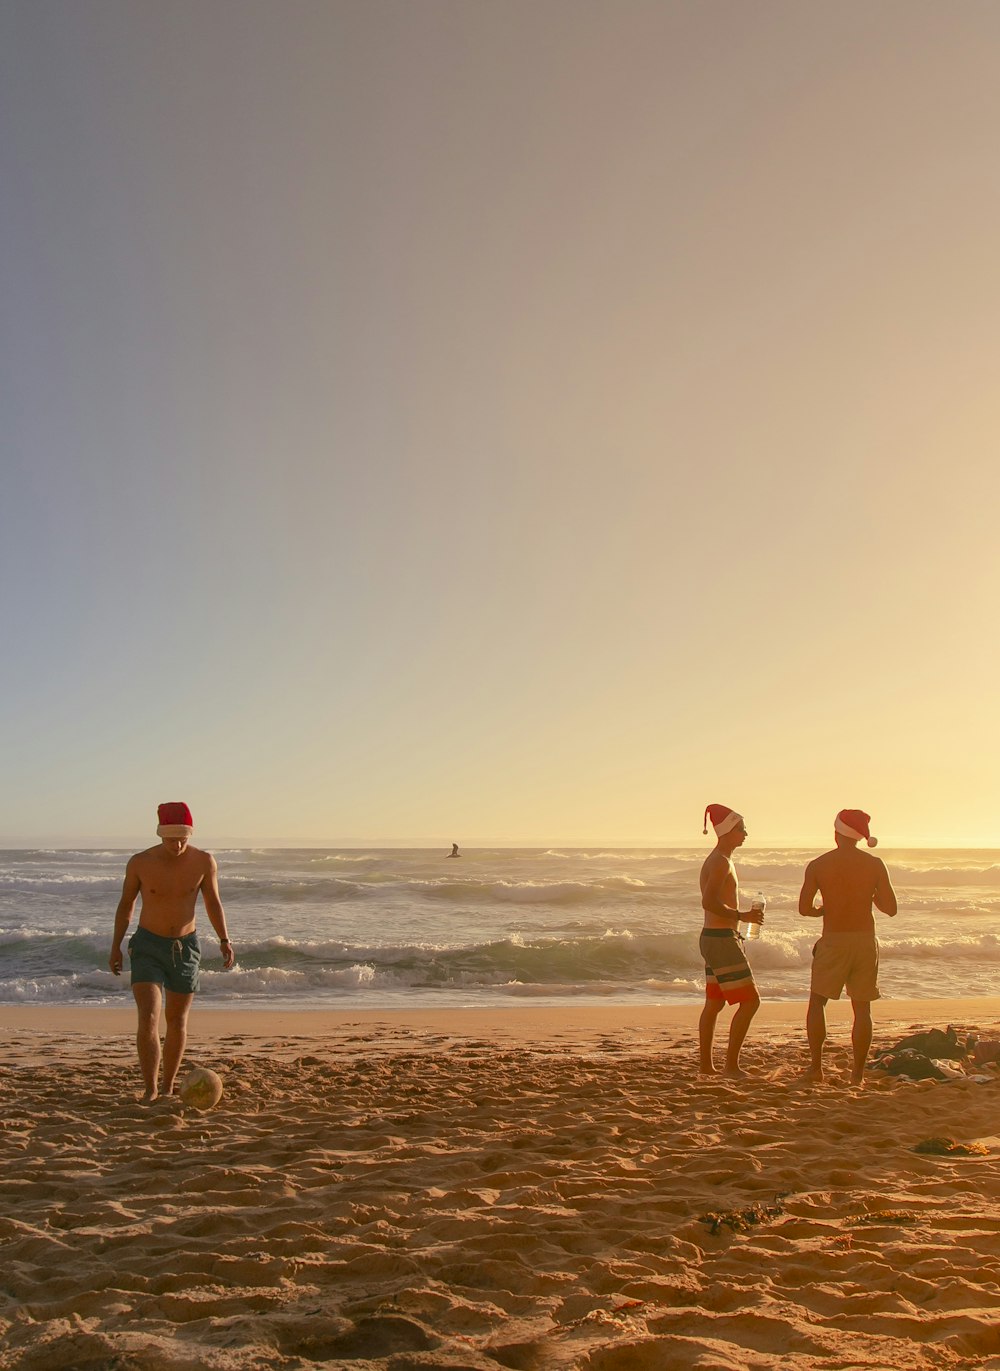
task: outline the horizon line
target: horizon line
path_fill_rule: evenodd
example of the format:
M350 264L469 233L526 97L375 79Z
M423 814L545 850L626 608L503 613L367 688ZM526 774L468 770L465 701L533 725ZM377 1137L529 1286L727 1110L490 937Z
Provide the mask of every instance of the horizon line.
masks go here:
M554 847L578 851L598 847L619 851L650 850L704 849L706 853L715 847L707 841L658 839L654 841L602 839L518 840L514 839L478 840L457 844L464 851L501 850L543 851ZM223 835L208 844L220 850L243 850L258 848L272 851L321 850L365 851L386 850L435 851L451 847L452 841L407 840L390 838L347 841L289 841L273 842L257 839L236 840ZM77 839L62 837L45 839L17 837L0 836L0 851L49 850L53 851L114 849L122 851L157 845L141 837L129 839L118 835L104 839L89 836ZM954 844L938 842L915 842L880 840L875 855L881 850L910 851L1000 851L1000 844ZM805 840L769 839L740 850L747 857L757 850L779 848L789 850L813 851L824 844ZM200 846L195 834L193 846Z

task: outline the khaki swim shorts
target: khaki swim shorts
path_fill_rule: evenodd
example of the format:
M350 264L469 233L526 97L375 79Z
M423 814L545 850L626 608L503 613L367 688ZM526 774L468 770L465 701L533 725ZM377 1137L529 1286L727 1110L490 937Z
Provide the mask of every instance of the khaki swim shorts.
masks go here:
M877 939L867 932L824 933L814 946L811 979L811 992L827 999L839 999L845 987L850 1000L871 1001L880 998L878 983L879 949Z

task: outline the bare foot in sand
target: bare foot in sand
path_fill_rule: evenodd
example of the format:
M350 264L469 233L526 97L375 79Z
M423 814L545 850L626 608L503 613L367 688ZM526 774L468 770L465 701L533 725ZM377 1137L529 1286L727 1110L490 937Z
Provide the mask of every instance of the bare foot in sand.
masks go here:
M731 1067L727 1066L721 1073L725 1079L751 1079L750 1074L738 1067Z
M711 1063L707 1065L703 1064L700 1064L698 1074L703 1075L715 1075L719 1074L718 1070Z
M801 1074L800 1080L804 1083L822 1083L826 1080L822 1067L811 1067Z
M145 1091L141 1098L141 1102L145 1104L150 1104L157 1101L160 1095L155 1087Z

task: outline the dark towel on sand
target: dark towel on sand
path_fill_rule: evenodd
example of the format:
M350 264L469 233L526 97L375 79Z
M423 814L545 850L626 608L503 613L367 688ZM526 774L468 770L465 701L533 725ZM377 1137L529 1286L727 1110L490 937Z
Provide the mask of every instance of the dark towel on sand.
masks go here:
M957 1032L950 1024L946 1030L935 1028L907 1036L895 1044L891 1051L896 1052L910 1050L918 1052L928 1058L937 1059L963 1060L968 1054L974 1042L974 1038L960 1042Z

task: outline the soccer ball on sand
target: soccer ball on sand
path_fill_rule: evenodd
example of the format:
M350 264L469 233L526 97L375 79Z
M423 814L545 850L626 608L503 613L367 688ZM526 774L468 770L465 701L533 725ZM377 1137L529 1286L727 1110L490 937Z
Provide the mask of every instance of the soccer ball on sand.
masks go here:
M196 1067L190 1070L179 1085L179 1096L184 1105L202 1111L209 1111L218 1104L223 1094L223 1081L217 1073L209 1069Z

